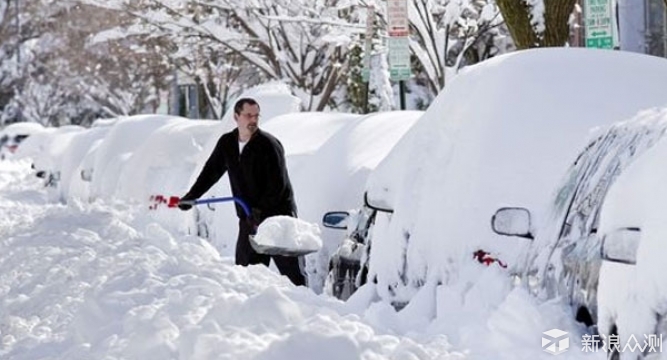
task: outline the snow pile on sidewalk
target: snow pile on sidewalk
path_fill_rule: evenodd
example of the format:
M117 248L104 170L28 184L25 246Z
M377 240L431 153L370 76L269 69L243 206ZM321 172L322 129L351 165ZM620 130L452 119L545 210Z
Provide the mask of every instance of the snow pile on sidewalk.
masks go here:
M20 173L3 165L1 171L3 180L14 174L14 181L4 181L0 190L0 211L7 215L0 224L0 358L21 359L95 359L112 358L135 359L318 359L451 358L445 350L449 347L444 337L418 342L409 338L375 331L338 300L316 295L306 288L292 286L287 279L263 266L236 267L230 258L221 258L218 252L205 241L197 237L171 234L144 214L139 207L104 203L57 205L49 204L38 182L28 177L26 168Z

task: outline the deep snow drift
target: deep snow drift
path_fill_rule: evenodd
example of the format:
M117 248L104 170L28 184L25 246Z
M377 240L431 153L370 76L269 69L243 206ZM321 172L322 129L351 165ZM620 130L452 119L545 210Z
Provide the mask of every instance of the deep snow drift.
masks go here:
M91 204L72 201L67 205L49 203L47 193L40 183L30 175L29 163L0 162L0 303L0 357L8 359L283 359L425 359L552 358L541 350L540 337L547 324L560 324L562 329L570 329L562 308L554 304L539 304L521 290L513 291L487 319L480 319L473 313L457 314L458 321L468 324L469 336L479 340L474 348L459 347L457 339L450 339L434 324L427 326L425 313L435 306L431 298L415 299L412 306L397 314L390 305L371 298L362 290L346 303L293 286L284 278L263 266L239 267L202 239L169 231L145 214L145 207L98 201ZM489 287L470 290L470 304L484 303ZM488 272L488 280L493 281L497 273ZM567 354L571 359L577 352Z

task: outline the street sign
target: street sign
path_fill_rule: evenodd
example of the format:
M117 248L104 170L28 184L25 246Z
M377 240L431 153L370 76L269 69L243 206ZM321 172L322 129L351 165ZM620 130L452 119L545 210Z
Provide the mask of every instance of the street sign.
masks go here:
M370 72L371 56L372 46L373 26L375 15L375 10L373 6L369 6L367 9L366 30L365 38L364 51L363 66L361 74L362 76L362 81L368 83L370 78Z
M390 37L401 37L408 36L409 34L408 7L407 0L387 0L387 13L388 33Z
M391 37L388 39L389 57L389 64L390 80L399 81L409 80L411 75L410 56L409 39L406 35L405 37Z
M586 47L613 49L615 44L613 30L614 32L613 0L585 0L585 7L584 11L585 19Z

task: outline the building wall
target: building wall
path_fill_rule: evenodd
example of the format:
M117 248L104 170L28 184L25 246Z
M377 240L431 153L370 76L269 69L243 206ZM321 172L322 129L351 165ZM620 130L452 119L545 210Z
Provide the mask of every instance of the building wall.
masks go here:
M621 50L642 53L646 52L645 25L645 5L644 1L632 0L618 0L619 26L619 36Z
M667 57L667 11L663 0L618 0L620 44L622 50L649 54L662 57Z
M645 0L645 25L647 30L645 34L646 48L646 53L658 56L665 57L667 54L667 15L665 9L665 5L663 0Z

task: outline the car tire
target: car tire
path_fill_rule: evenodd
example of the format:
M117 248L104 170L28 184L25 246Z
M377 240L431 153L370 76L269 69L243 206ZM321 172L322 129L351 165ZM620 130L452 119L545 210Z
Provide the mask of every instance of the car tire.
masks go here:
M616 349L611 349L611 350L607 352L607 360L620 360L620 352ZM612 336L617 336L618 334L617 328L616 325L613 325L607 337L608 338Z
M356 283L356 279L360 269L359 262L350 261L338 255L334 255L331 259L329 265L329 271L325 283L325 291L329 294L341 300L345 301L355 292L358 287Z

